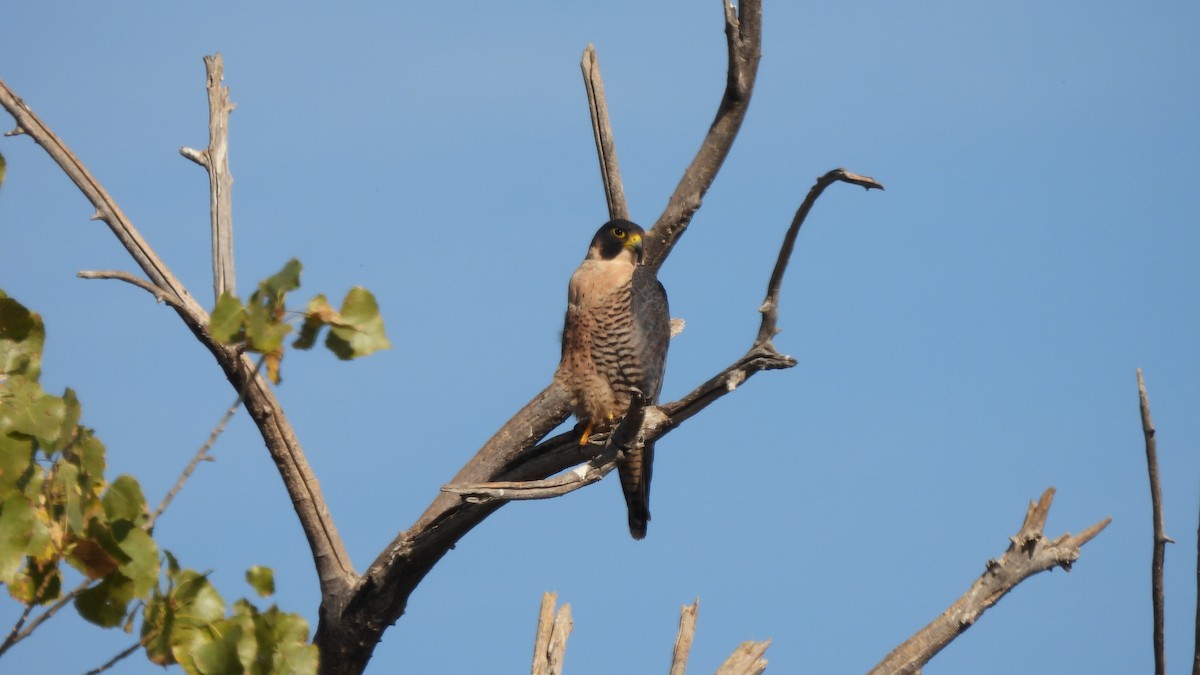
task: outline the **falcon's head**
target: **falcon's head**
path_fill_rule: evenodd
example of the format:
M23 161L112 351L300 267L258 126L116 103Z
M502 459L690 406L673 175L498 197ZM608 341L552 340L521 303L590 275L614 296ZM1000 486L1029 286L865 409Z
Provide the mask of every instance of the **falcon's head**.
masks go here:
M627 220L618 219L612 220L601 226L593 238L588 252L587 259L594 260L610 260L627 259L632 265L638 265L642 263L645 231L638 225Z

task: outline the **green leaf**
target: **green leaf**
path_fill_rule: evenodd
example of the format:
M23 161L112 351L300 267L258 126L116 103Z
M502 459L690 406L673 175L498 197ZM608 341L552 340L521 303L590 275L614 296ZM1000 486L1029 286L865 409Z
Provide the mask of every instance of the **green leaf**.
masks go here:
M45 393L35 381L21 377L12 377L6 381L0 395L0 432L17 433L33 437L48 456L52 451L62 434L68 407L63 399Z
M243 629L238 625L225 626L225 630L207 639L201 639L199 634L194 634L194 640L189 651L197 673L209 674L244 673L238 654L238 642L243 638Z
M90 430L84 429L75 447L81 472L81 488L89 499L97 496L106 483L103 476L106 465L105 458L105 448L102 442L93 436Z
M34 452L32 440L27 438L6 434L0 434L0 501L4 500L13 492L22 493L20 483L24 482L28 477L34 466L33 462Z
M45 330L40 316L30 311L17 301L4 296L0 301L0 374L21 375L36 381L40 374L40 366L45 337Z
M10 586L17 582L24 568L26 554L37 523L33 507L25 496L20 494L12 494L0 504L0 582Z
M253 351L261 353L269 353L277 350L282 347L283 340L292 329L290 325L281 322L273 309L260 305L251 305L248 310L246 335L249 347Z
M261 566L253 566L246 571L246 580L260 597L270 597L275 591L273 572L272 568Z
M57 599L61 596L62 576L58 565L39 565L33 559L28 559L24 575L15 583L9 586L10 593L14 599L23 604L32 604L43 605Z
M131 527L118 542L122 551L130 560L120 565L120 573L129 578L133 586L134 597L145 598L156 585L160 570L157 545L151 536L139 527Z
M384 325L375 297L371 292L361 287L353 287L344 300L340 313L340 317L345 326L332 325L325 345L340 358L346 360L368 355L383 349L389 349L391 345L386 336Z
M293 258L288 261L280 271L260 283L259 289L273 300L282 300L283 295L300 287L300 276L302 265L299 260Z
M70 531L76 534L83 534L85 530L85 523L83 519L83 494L79 487L80 472L77 466L67 462L59 462L56 466L57 470L54 475L57 491L61 497L65 520Z
M304 350L311 349L315 342L321 328L328 324L334 318L341 319L323 294L319 294L309 301L305 314L305 319L293 347Z
M6 162L2 153L0 153L0 185L2 185L6 174Z
M246 311L241 302L227 291L224 291L218 299L217 303L210 317L209 325L211 334L215 340L225 343L231 343L239 341L243 337L242 330L246 320Z
M175 620L175 613L169 596L158 592L145 604L142 615L143 619L140 634L140 641L144 646L148 660L156 665L165 666L177 663L171 648L171 629Z
M97 625L108 628L119 626L127 613L127 608L134 595L134 584L118 572L107 577L97 585L81 592L75 599L75 606L80 615L86 620Z
M174 576L175 585L172 595L180 626L187 628L198 628L224 618L224 602L216 590L204 575L189 569L184 569Z
M149 517L145 499L137 480L127 475L121 475L108 488L101 499L105 513L110 522L125 520L137 525L141 524Z

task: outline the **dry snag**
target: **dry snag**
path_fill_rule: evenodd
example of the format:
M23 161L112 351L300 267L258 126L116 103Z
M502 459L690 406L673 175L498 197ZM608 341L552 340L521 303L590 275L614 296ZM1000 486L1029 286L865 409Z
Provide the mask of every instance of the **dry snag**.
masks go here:
M969 590L932 622L890 653L870 672L874 674L910 674L919 672L920 668L961 633L973 625L984 612L1025 579L1035 574L1058 567L1068 571L1080 554L1080 548L1103 530L1112 519L1106 518L1076 535L1065 534L1053 540L1048 539L1043 532L1055 491L1052 487L1047 489L1037 503L1031 502L1022 525L999 560L989 560L982 576L976 580Z

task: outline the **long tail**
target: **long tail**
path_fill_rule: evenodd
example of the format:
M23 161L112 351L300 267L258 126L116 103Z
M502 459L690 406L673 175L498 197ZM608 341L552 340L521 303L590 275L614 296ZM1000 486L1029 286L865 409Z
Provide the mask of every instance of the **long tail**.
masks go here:
M646 536L647 524L651 517L649 510L649 496L653 462L654 448L653 443L646 443L643 447L630 450L618 465L618 472L628 511L628 525L633 538L639 540Z

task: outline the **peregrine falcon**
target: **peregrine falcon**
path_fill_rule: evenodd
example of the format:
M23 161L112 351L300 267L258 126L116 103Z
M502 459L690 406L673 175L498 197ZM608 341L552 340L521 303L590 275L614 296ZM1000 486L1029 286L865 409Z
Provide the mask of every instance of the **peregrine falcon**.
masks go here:
M574 412L582 429L580 444L585 446L592 431L611 430L629 409L632 389L640 391L647 406L656 405L662 384L670 331L667 295L652 270L642 265L645 230L632 222L617 219L604 224L593 237L585 259L571 277L568 292L568 304L562 338L562 357L556 376L569 392ZM627 506L629 530L635 539L643 539L650 516L648 505L654 445L646 442L642 448L629 451L617 467Z

